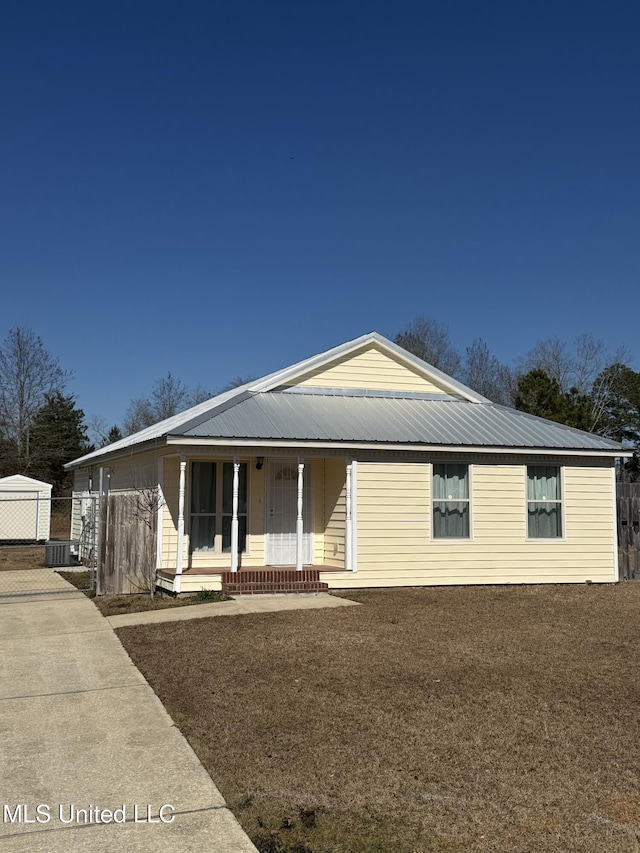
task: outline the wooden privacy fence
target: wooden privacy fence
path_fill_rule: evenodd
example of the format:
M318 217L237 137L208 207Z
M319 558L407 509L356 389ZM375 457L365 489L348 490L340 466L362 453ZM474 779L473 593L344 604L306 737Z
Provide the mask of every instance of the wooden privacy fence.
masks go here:
M640 580L640 483L617 483L617 517L620 578L626 580Z
M148 591L155 582L156 552L156 511L153 495L141 492L130 494L111 494L103 501L102 508L100 548L97 582L97 594L124 594Z

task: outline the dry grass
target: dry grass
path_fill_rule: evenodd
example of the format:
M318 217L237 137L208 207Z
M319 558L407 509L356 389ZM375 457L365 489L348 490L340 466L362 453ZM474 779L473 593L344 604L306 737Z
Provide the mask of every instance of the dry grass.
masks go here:
M157 592L153 599L147 594L107 595L96 597L94 590L90 590L90 571L81 571L67 572L63 570L57 570L63 578L93 599L95 604L104 616L143 612L224 600L228 597L218 592L207 591L206 595L197 594L175 597Z
M94 602L103 615L107 616L156 610L220 601L229 598L221 593L207 591L207 596L200 596L199 594L175 596L159 593L152 599L149 594L117 595L107 595L95 597Z
M638 659L640 650L640 583L614 586L450 588L349 593L364 607L213 619L121 629L119 636L186 736L259 849L268 853L387 853L430 851L633 852L640 850L640 764Z
M50 519L50 539L68 540L70 536L71 524L70 518L71 516L71 503L64 501L60 507L53 507Z
M0 545L0 572L5 571L36 569L40 570L44 568L45 550L44 545L8 545ZM70 528L70 506L65 506L51 512L50 539L68 540Z
M0 572L7 571L36 569L40 570L44 568L45 549L44 546L4 545L0 547Z
M61 577L74 586L85 593L88 597L93 598L95 594L94 590L90 589L91 581L89 570L83 571L65 571L59 569L57 572Z

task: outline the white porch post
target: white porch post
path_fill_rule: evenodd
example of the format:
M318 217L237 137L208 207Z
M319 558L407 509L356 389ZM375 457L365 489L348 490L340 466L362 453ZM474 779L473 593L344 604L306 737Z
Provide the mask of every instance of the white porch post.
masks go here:
M348 462L346 468L346 491L345 500L346 508L345 531L345 568L348 572L352 570L352 481L352 463Z
M615 459L611 469L611 485L612 493L613 515L612 519L613 523L613 534L612 538L613 544L614 574L616 582L621 581L620 572L618 545L618 512L617 495L616 476ZM624 465L624 459L620 457L619 463Z
M177 546L176 573L174 580L174 592L179 593L181 584L181 576L183 568L184 526L185 485L186 481L186 457L181 453L180 462L179 495L178 515Z
M239 477L240 463L237 457L234 457L233 466L232 502L231 539L231 572L238 572L238 548L239 532L238 515L239 493Z
M353 459L351 465L352 469L351 500L351 570L357 573L358 565L358 527L357 516L358 494L358 478L357 474L358 466L357 460Z
M297 571L302 571L303 563L303 504L304 482L304 461L299 457L298 462L297 497L296 539L296 567Z
M156 533L157 538L156 559L156 569L162 569L163 543L163 517L164 495L163 489L164 479L164 460L162 456L158 460L158 479Z

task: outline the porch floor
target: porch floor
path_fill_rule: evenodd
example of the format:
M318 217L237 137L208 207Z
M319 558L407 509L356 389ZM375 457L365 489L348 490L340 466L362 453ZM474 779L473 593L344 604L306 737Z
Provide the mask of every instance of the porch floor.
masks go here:
M195 568L183 569L182 576L207 575L223 575L231 572L229 567L211 567ZM264 566L239 567L237 574L259 571L262 572L277 572L288 571L297 572L295 566L288 565L280 566L271 566ZM316 570L319 572L344 572L343 568L315 564L317 565L303 565L303 571ZM167 568L157 569L158 574L168 577L174 577L176 573L175 569Z
M221 577L222 591L230 595L278 593L311 593L328 591L328 584L321 580L321 573L343 571L339 568L326 566L304 566L300 572L291 566L261 566L257 567L239 568L238 572L233 573L228 568L190 568L182 573L183 578L217 575ZM172 580L176 574L175 569L158 569L158 576L163 579Z

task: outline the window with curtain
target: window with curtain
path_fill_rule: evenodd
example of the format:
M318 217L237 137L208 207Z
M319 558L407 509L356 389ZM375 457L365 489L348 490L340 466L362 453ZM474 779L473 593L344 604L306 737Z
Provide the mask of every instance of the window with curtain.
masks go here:
M233 504L233 462L205 462L193 461L191 468L190 549L192 553L208 551L218 553L231 551L231 527ZM240 553L246 551L247 511L247 463L240 463L239 476L238 517L238 547Z
M470 530L469 466L465 464L433 464L432 494L433 498L433 538L469 538Z
M562 505L560 467L556 466L527 466L527 473L528 538L557 538L562 537Z
M217 490L216 486L217 474L216 463L206 462L193 462L191 468L191 521L190 546L192 551L213 551L215 547L216 509Z

